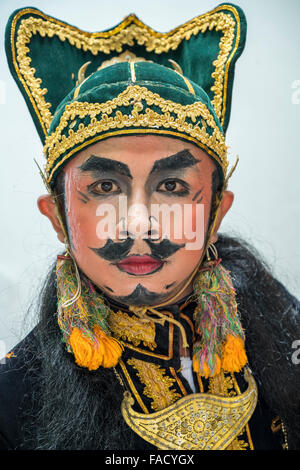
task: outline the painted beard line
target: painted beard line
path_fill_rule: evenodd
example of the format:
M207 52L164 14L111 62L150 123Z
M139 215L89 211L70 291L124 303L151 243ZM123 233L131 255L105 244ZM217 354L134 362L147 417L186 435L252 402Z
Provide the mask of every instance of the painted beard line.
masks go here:
M136 306L146 306L144 305L153 306L159 304L163 302L167 301L170 296L169 292L159 292L159 293L151 291L139 283L135 288L129 295L125 296L118 296L113 294L114 291L108 286L102 286L106 289L112 293L110 294L105 294L108 298L112 300L112 303L116 302L116 303L127 307L127 306L131 305ZM163 287L166 290L175 285L175 281ZM172 294L171 297L172 297L176 294Z

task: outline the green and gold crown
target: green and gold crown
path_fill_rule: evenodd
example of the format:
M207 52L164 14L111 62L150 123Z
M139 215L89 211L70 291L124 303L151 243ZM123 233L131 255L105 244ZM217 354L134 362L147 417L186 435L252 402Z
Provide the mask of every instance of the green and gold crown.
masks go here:
M56 176L66 162L80 150L102 139L123 135L157 134L181 139L194 143L206 151L216 162L223 180L228 166L225 134L229 120L235 63L244 48L246 32L246 22L242 9L231 4L222 4L213 10L197 17L167 33L158 33L146 25L134 15L130 15L114 28L101 32L89 33L49 16L34 8L24 8L14 12L8 22L6 32L6 50L10 69L24 97L44 146L44 151L47 159L46 176L49 184L53 186Z

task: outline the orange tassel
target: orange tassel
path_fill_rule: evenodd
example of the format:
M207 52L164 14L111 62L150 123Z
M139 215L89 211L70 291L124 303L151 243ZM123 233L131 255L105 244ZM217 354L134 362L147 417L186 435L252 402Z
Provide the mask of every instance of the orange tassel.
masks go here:
M93 330L99 343L103 343L103 357L102 366L108 368L113 367L117 364L120 357L124 348L119 341L112 337L105 334L103 330L97 325L96 325Z
M89 280L84 277L80 277L79 272L73 259L69 256L63 256L59 255L57 261L57 284L58 306L58 323L63 333L63 339L69 352L73 351L76 363L80 366L88 368L90 370L97 370L100 366L107 367L113 367L117 364L122 353L123 348L119 341L110 336L107 321L110 311L109 307L105 305L103 298L97 293Z
M248 360L245 350L244 343L241 337L232 335L228 335L226 338L226 341L223 347L222 359L221 360L217 354L215 358L214 372L212 373L206 361L204 363L201 372L199 366L199 362L194 356L193 361L193 370L197 373L206 378L215 376L221 372L221 369L227 372L240 372L241 370L246 364Z
M117 363L122 353L122 347L118 341L111 337L107 336L99 326L95 326L94 331L97 340L97 344L83 334L78 327L73 328L69 340L77 364L82 367L86 367L90 370L97 370L100 366L107 367L114 367Z
M218 355L216 355L215 360L214 370L213 374L212 374L210 369L206 361L205 361L203 365L203 368L200 372L199 363L199 362L195 356L193 359L193 369L196 373L200 373L200 375L206 378L211 377L213 377L220 373L221 369L221 361Z
M94 370L98 368L102 361L102 357L96 354L95 358L95 352L92 343L89 338L83 335L79 329L74 327L69 338L69 342L75 357L75 360L78 365L82 367L86 367L90 370Z
M244 342L241 337L238 336L228 335L225 344L223 348L222 362L221 366L224 371L231 372L239 372L245 365L248 361L247 356L245 351Z

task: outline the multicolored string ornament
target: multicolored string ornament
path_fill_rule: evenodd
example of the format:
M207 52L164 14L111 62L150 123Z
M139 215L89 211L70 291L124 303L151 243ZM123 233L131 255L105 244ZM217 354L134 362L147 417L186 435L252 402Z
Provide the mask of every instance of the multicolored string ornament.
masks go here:
M73 352L77 364L82 367L86 367L90 370L95 370L101 367L114 367L117 363L122 353L123 347L120 342L110 335L107 319L110 313L110 309L104 302L103 298L95 290L91 282L83 275L80 276L76 265L71 256L66 256L58 255L57 260L56 272L57 278L58 318L58 323L63 335L63 339L69 352Z
M194 282L194 291L197 303L197 306L194 312L194 316L197 339L194 344L193 349L193 367L194 371L199 373L206 378L217 374L222 370L229 372L239 372L242 368L248 362L244 345L245 338L244 333L239 317L237 306L235 289L234 289L229 271L220 264L221 260L206 262Z

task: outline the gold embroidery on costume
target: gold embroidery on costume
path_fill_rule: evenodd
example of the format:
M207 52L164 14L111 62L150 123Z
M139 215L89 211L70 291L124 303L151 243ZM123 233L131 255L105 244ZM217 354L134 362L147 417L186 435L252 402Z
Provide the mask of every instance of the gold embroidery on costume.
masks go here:
M144 413L148 414L149 412L147 408L143 402L137 390L136 389L134 384L131 378L123 361L121 360L120 359L119 363L121 367L123 373L129 385L131 390L140 406Z
M144 132L149 133L149 129L163 135L163 130L154 130L158 127L174 130L174 135L180 135L180 131L190 134L184 136L202 147L216 159L217 159L226 172L228 166L227 153L224 136L216 124L212 115L204 103L198 102L188 105L182 105L163 98L144 87L130 85L114 99L104 103L73 102L66 106L59 123L55 130L45 139L44 153L48 152L48 161L46 167L49 183L55 170L67 159L72 155L72 150L68 153L55 165L56 160L64 153L77 145L76 151L96 141L109 136L118 134L118 129L129 127L143 127L147 129L139 129L127 130L128 133ZM149 108L140 114L138 109L133 109L130 114L124 114L116 108L131 106L132 100L139 101L144 101L150 106L154 105L160 108L162 114L156 112ZM68 127L69 121L73 121L77 117L84 119L88 115L90 119L89 124L80 123L76 130L69 128L67 136L63 132ZM202 117L213 130L211 136L206 130L206 126L199 127L199 124L193 125L198 117ZM94 137L98 133L109 130L113 132ZM97 120L98 114L102 114L101 119ZM86 140L89 136L92 140ZM169 135L172 131L167 130Z
M288 450L288 446L287 435L286 429L283 420L278 416L274 418L271 423L271 431L274 433L278 433L276 432L281 431L283 435L284 439L284 442L282 443L282 447L284 450Z
M177 375L177 374L174 368L172 367L170 367L170 371L173 376L175 379L183 395L187 395L187 392L182 382ZM180 371L181 370L177 371L180 372Z
M254 450L254 447L251 435L250 430L249 424L247 423L245 428L250 448L250 450ZM231 375L234 387L237 393L240 394L241 392L236 379L234 373L229 374Z
M248 450L249 444L244 440L239 437L244 434L243 433L242 431L242 433L238 435L236 439L225 449L228 450Z
M209 380L208 393L215 394L213 395L228 396L237 396L236 391L232 390L234 387L232 377L229 375L225 375L223 371L220 372L220 373L215 376L210 378Z
M199 393L185 396L168 407L156 412L147 415L135 412L132 408L134 401L129 392L125 392L121 408L122 414L127 424L141 437L161 450L225 450L230 444L241 432L252 415L257 403L257 387L249 369L245 368L245 378L248 383L248 389L240 395L227 397L219 396L206 393Z
M158 365L143 361L138 359L133 358L127 361L133 368L137 370L137 374L142 384L146 385L143 394L152 400L151 408L156 411L164 409L176 401L181 395L171 388L176 380L165 375L167 372Z
M192 332L193 344L195 340L195 330L194 325L191 319L186 315L182 313L180 313L180 318L183 318L189 325L191 329Z
M173 355L173 340L174 326L173 324L169 324L168 345L168 350L167 355L155 353L155 352L148 351L147 349L143 349L139 347L136 347L132 345L121 340L124 346L139 353L141 353L145 355L146 356L154 357L160 359L167 360L172 359Z
M227 4L224 8L232 13L235 18L223 11L221 6L184 24L168 33L159 33L150 28L132 15L128 17L117 27L101 33L88 33L39 12L39 17L31 16L21 20L17 34L16 43L14 45L16 24L21 17L30 13L37 15L37 11L29 8L21 11L14 18L11 31L11 46L15 70L33 106L46 136L52 117L50 109L51 104L46 102L47 89L42 87L42 80L35 75L36 70L31 65L30 50L29 46L32 36L38 34L44 37L56 37L61 41L67 41L78 49L91 52L95 56L100 52L108 54L114 51L121 53L123 46L132 46L136 42L139 46L144 46L146 51L158 54L165 53L171 50L176 50L183 40L189 40L191 36L214 29L223 33L220 38L218 58L213 62L214 68L212 75L215 84L211 87L214 96L212 102L222 125L225 115L228 74L230 63L239 44L240 34L240 20L235 8ZM237 29L235 38L235 28Z
M235 386L235 379L234 374L229 375L222 371L214 377L209 378L209 384L208 389L209 393L226 397L239 395L241 393L239 389L237 390ZM253 448L251 437L249 433L249 429L244 428L240 434L233 440L227 448L227 450L247 450L248 447ZM245 441L242 437L246 433L249 443Z
M145 323L140 321L135 317L130 316L126 313L120 310L117 312L111 311L108 321L109 326L114 335L118 339L127 340L131 342L134 346L138 346L142 342L147 347L153 351L157 346L155 342L155 326L153 322L149 322Z
M202 382L202 378L200 374L198 372L197 374L197 379L199 387L200 393L204 393L204 387Z
M282 448L285 450L289 450L288 438L287 437L287 431L284 423L282 420L282 430L284 437L284 443L282 444Z

